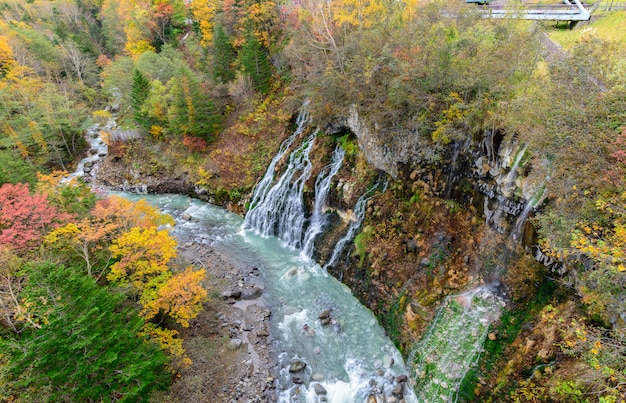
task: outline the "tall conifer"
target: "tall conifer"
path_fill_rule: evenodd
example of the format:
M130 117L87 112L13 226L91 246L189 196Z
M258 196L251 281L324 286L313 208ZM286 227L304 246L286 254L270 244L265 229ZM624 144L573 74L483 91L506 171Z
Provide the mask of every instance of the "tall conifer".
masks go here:
M239 59L242 71L250 77L256 91L266 94L269 93L271 73L271 68L266 51L259 42L250 29L247 29L244 36L245 40L239 54Z
M219 115L216 113L213 101L204 94L198 80L190 70L185 68L180 68L174 78L174 83L170 93L172 100L172 105L170 111L170 126L174 133L182 135L197 137L210 141L214 140L214 134L220 129L220 122Z
M232 66L236 56L232 43L229 37L221 24L217 24L215 30L213 41L213 74L216 81L226 83L233 80L235 76Z
M137 124L143 127L149 128L150 122L146 112L141 109L149 95L151 87L151 83L138 69L134 69L132 78L131 99L131 106L134 112L134 117Z
M22 293L23 303L29 307L30 326L26 326L19 335L0 338L0 354L8 359L0 376L6 391L19 393L25 390L29 393L22 398L31 401L73 401L77 402L102 401L138 401L149 395L151 390L165 388L169 382L169 376L165 369L166 357L153 342L137 335L142 328L143 322L136 314L124 307L125 296L98 285L94 280L80 271L48 263L44 263L29 269Z

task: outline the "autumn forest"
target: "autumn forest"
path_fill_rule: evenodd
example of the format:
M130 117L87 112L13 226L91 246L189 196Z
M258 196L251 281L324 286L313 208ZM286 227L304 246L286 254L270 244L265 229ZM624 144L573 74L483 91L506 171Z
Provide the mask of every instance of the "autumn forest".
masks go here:
M344 121L355 115L375 128L379 148L400 147L412 156L390 168L390 190L375 202L347 258L356 274L345 281L373 312L402 352L425 331L428 321L411 314L417 305L430 312L459 288L439 286L449 269L464 258L450 248L420 275L421 285L408 284L407 239L416 244L411 260L435 256L433 243L419 241L437 232L428 227L444 221L459 242L469 245L472 229L485 224L481 214L435 190L436 171L449 163L454 144L468 144L495 133L524 146L518 160L525 180L510 197L538 205L531 216L535 246L561 266L552 272L525 255L503 280L511 288L509 303L480 362L464 382L458 396L461 401L566 402L621 402L626 396L626 39L602 39L592 28L576 27L577 40L557 47L553 25L513 19L490 20L477 15L461 1L381 0L201 0L2 0L0 12L0 400L10 402L113 402L156 401L157 391L166 391L191 362L181 335L212 297L206 270L178 259L177 241L169 232L175 221L147 203L109 195L81 179L67 176L90 150L84 132L97 126L109 148L108 163L127 170L123 181L131 187L148 179L159 183L184 181L179 191L203 198L239 214L246 213L252 189L294 124L294 117L306 98L311 118L328 143L342 146L350 162L349 180L364 189L381 168ZM626 11L617 11L605 18L616 20L615 31L626 30ZM330 151L314 157L327 162ZM533 355L543 341L547 350ZM437 264L447 269L437 278ZM484 379L497 383L486 388Z

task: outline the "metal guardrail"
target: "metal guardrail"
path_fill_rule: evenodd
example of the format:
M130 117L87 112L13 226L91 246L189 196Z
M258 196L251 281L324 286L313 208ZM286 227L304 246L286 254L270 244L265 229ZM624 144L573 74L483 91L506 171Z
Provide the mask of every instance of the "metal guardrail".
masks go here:
M613 11L626 10L626 2L620 2L608 1L601 4L597 7L597 10L604 11Z
M573 0L573 3L569 0L565 0L566 4L554 4L550 5L530 4L525 4L515 8L509 8L500 4L491 4L480 7L485 16L489 18L519 18L533 20L577 21L585 21L589 20L591 16L589 11L584 7L588 5L581 3L580 0Z
M573 21L586 21L590 19L590 13L577 10L567 9L532 9L520 10L492 9L486 8L481 10L486 18L517 18L533 20Z

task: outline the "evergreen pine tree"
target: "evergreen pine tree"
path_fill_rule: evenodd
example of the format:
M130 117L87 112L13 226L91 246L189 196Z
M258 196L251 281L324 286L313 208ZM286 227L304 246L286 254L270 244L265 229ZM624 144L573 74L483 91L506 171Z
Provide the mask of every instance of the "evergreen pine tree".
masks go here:
M244 36L245 40L243 45L239 53L239 60L243 72L249 76L255 89L263 94L268 94L270 86L271 69L266 50L261 45L250 29L247 29Z
M202 138L207 141L214 141L214 135L220 128L220 122L219 115L216 113L214 104L211 99L204 94L198 80L190 70L185 68L181 68L177 71L170 94L172 99L172 103L170 111L170 127L173 132L178 134Z
M236 56L234 48L230 39L223 28L222 24L217 24L215 30L213 44L213 74L215 80L222 83L226 83L233 80L235 76L232 66Z
M132 77L131 100L131 106L134 112L134 117L137 124L142 127L149 128L151 124L150 120L146 112L142 110L143 105L149 95L151 87L151 83L138 69L134 69Z
M0 339L0 354L7 358L0 379L6 391L19 395L22 388L27 388L28 396L22 396L28 401L74 401L78 402L99 401L138 401L144 398L155 388L164 388L169 382L169 374L164 367L166 357L153 342L137 335L144 323L136 314L123 307L125 296L100 286L90 277L77 270L65 268L51 263L44 263L28 270L28 278L21 294L33 326L26 327L18 334Z

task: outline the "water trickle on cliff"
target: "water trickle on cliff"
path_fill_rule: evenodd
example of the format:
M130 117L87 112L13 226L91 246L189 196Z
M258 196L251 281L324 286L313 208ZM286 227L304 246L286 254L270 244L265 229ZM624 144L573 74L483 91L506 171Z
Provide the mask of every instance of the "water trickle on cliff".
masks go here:
M313 256L314 242L317 236L323 231L327 221L327 217L323 211L326 205L332 179L338 172L342 165L345 154L345 151L338 145L332 154L330 164L323 168L316 179L315 190L315 201L313 211L310 218L308 227L305 234L302 249L302 253L309 258Z
M515 226L511 233L512 238L517 241L522 241L522 236L523 230L530 213L534 211L545 199L546 193L544 184L537 192L536 194L526 200L526 204L523 211L518 215Z
M448 174L448 178L446 182L444 191L443 192L443 196L446 198L451 198L453 190L458 184L460 177L459 173L458 175L459 165L458 160L461 153L462 149L468 146L469 142L464 143L459 141L454 143L449 164L448 163L450 171Z
M357 231L361 226L365 217L365 211L368 201L373 197L376 190L380 187L383 192L386 190L386 182L379 181L362 195L355 204L349 226L344 236L336 243L330 258L324 267L324 271L336 264L343 251L345 246L355 235Z
M502 188L502 192L505 196L510 197L513 193L516 188L516 181L519 175L518 173L518 169L527 149L528 145L526 143L522 148L518 150L515 156L512 164L508 173L505 178Z

